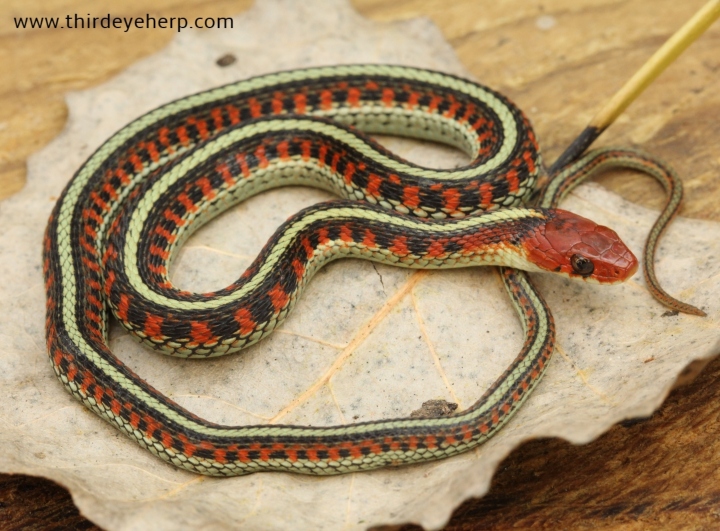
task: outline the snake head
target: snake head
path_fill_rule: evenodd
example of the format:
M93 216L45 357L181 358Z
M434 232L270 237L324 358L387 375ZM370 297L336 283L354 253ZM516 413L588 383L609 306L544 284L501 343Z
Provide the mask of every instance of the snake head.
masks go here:
M621 282L633 276L638 267L638 261L634 255L613 230L565 210L557 209L548 211L548 221L537 228L525 242L524 246L527 253L527 258L542 270L557 272L570 277L607 284Z

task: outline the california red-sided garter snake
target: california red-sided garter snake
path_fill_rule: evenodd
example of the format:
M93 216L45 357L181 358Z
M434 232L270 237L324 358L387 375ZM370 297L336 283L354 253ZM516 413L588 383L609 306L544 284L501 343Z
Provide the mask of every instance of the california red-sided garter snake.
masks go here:
M266 425L222 426L198 418L150 386L114 356L107 346L107 305L127 329L148 346L176 356L207 357L231 353L259 341L281 323L318 267L338 257L358 257L417 269L501 265L533 271L547 270L600 282L619 282L634 273L638 262L613 231L564 211L520 207L538 192L541 207L553 207L571 187L605 166L629 166L648 173L665 185L669 201L647 243L644 264L650 289L663 303L685 312L694 310L661 292L652 270L655 242L681 202L681 185L670 169L648 156L628 149L595 150L554 176L546 177L532 128L523 113L501 95L473 82L441 73L399 66L368 65L327 67L277 73L243 81L177 100L140 117L113 135L79 169L59 199L49 221L44 242L44 270L47 293L47 347L56 374L70 393L142 446L176 466L208 475L237 475L267 470L326 475L434 460L463 452L487 440L513 415L540 380L553 351L554 325L548 309L523 272L504 267L501 274L527 334L519 356L476 403L464 411L437 418L401 418L327 427ZM284 223L246 272L233 284L212 294L191 294L172 287L166 272L174 250L191 232L226 208L262 191L286 185L309 185L329 190L346 199L309 207ZM461 148L473 162L459 169L425 169L396 157L359 131L429 139Z

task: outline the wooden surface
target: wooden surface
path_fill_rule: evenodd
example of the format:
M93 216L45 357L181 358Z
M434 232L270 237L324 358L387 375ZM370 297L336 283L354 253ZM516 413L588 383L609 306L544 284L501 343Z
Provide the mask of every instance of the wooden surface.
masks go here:
M594 528L613 529L680 529L720 528L720 441L720 361L711 363L696 381L678 390L650 420L624 423L590 445L578 448L558 440L532 441L511 454L499 470L490 493L483 500L466 502L455 513L448 530L525 528L532 525L562 529ZM506 0L502 2L487 0L355 0L359 13L379 22L426 15L436 23L474 77L511 97L532 119L547 161L553 161L600 107L665 39L703 4L703 0L680 2L672 0ZM161 49L177 34L170 30L15 30L12 17L83 15L143 16L149 3L135 0L118 3L83 0L5 0L0 6L0 168L0 199L22 188L26 158L61 132L67 116L62 94L102 83L135 61ZM682 174L687 188L684 216L720 220L720 27L716 25L681 57L596 143L638 145L665 158ZM46 480L21 476L0 475L0 529L93 528L74 508L66 491ZM248 0L229 0L213 3L188 0L163 0L153 3L153 16L230 16L248 8ZM602 177L601 183L642 205L657 206L662 201L659 189L628 173Z

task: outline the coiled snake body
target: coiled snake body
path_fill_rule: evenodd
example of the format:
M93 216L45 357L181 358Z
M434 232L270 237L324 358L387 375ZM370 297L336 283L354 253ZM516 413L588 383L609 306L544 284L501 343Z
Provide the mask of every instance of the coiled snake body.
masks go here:
M645 263L654 291L661 292L651 271L655 240L678 207L681 193L677 178L663 164L632 150L598 150L546 180L534 135L526 117L504 97L473 82L445 74L407 67L363 65L319 68L278 73L239 82L174 101L137 119L108 139L77 172L56 204L44 239L44 269L47 292L47 348L58 378L76 398L148 450L177 466L208 475L239 475L267 469L325 475L426 461L457 454L487 440L510 418L540 380L553 349L554 327L548 308L522 272L504 267L502 276L527 332L522 350L509 367L472 407L445 417L392 419L329 427L263 425L228 427L204 421L165 397L118 360L107 347L108 308L142 343L171 355L203 358L230 353L257 342L282 322L316 269L335 258L353 256L413 268L435 268L502 265L533 271L550 271L598 282L620 282L634 273L638 262L613 231L565 211L548 209L581 180L608 165L632 165L665 183L669 202L648 244ZM192 294L174 288L166 273L175 248L199 226L238 201L273 187L302 184L327 189L346 199L308 207L281 226L246 272L229 287L210 294ZM393 155L363 133L390 134L445 142L464 150L473 159L466 167L446 170L424 169ZM539 208L521 207L539 192Z

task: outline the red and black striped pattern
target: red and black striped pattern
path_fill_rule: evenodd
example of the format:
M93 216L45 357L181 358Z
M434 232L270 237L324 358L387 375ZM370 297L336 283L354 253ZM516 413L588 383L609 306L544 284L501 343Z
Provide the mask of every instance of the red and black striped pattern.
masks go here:
M525 115L498 93L459 78L412 68L371 65L313 69L270 75L184 98L144 115L109 139L78 171L59 200L50 219L44 242L44 268L47 296L47 346L56 374L74 396L151 452L178 466L204 474L235 475L262 470L280 470L314 474L342 473L441 458L464 451L486 440L513 414L540 379L552 352L555 325L544 303L522 273L504 270L504 280L528 332L524 347L511 366L472 408L441 419L394 419L324 428L292 426L219 426L202 420L165 397L119 361L107 347L107 297L117 317L146 343L183 355L219 355L257 341L285 317L301 287L332 252L385 260L407 266L428 267L470 265L477 255L492 263L501 254L517 258L522 239L552 212L492 210L521 203L531 194L543 172L536 141ZM196 228L226 207L271 187L302 183L315 185L368 204L335 203L311 208L288 221L238 282L213 294L188 294L174 288L167 279L167 264L175 247ZM426 170L399 159L358 131L389 133L450 143L466 150L472 159L467 167L454 170ZM188 321L175 318L179 307L190 314ZM464 223L476 224L470 231L453 230Z

